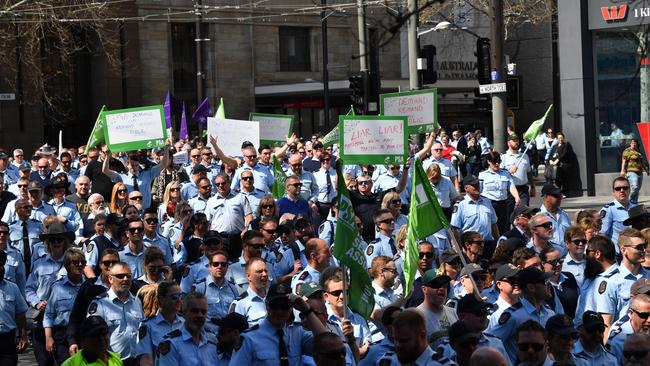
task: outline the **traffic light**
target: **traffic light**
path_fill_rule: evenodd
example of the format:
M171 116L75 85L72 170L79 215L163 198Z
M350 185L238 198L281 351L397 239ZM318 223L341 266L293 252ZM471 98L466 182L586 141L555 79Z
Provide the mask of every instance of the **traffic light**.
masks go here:
M366 71L360 71L358 72L354 72L349 78L351 93L351 99L352 103L357 109L365 111L364 94L367 76Z
M435 68L435 64L436 48L434 45L424 45L421 51L421 55L426 61L426 69L421 71L422 73L422 84L432 84L436 83L437 79L437 73Z
M480 84L488 84L491 82L490 47L490 40L487 38L478 38L477 41L476 55L477 57L477 78Z

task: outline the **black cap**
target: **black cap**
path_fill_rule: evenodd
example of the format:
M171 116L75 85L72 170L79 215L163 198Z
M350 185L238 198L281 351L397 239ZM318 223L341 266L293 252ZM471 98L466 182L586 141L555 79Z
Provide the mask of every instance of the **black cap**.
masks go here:
M51 178L48 185L47 186L48 189L57 188L66 188L66 183L59 179L57 179L58 175L55 177Z
M241 146L241 150L242 149L249 147L254 147L253 143L249 141L244 141Z
M459 299L455 309L457 314L463 313L482 314L487 316L488 312L486 311L493 308L493 305L481 300L478 300L474 294L467 294L460 299Z
M486 271L479 265L475 263L468 263L467 265L463 267L460 273L461 278L462 277L471 275L475 273L486 273Z
M522 239L518 237L512 237L507 239L501 244L501 245L505 247L508 251L513 251L519 248L525 247L525 245Z
M80 332L82 336L87 337L95 336L103 332L107 332L108 328L107 324L103 318L95 315L96 316L90 316L83 320L80 328Z
M529 217L529 218L540 211L540 209L538 208L531 208L527 206L523 205L522 205L515 207L510 217L510 222L512 222L518 217L524 215Z
M495 280L498 281L502 280L505 278L511 278L517 276L520 271L519 268L510 263L502 265L497 269L495 276Z
M267 293L266 300L268 302L283 299L288 299L288 296L292 293L290 286L283 283L279 284L275 284L271 285Z
M557 195L561 195L562 193L561 189L556 186L552 184L545 184L542 189L541 194L542 192L542 196L547 195L551 195L555 196Z
M460 320L453 323L448 329L448 334L450 343L462 344L471 338L475 338L477 342L480 340L480 336L481 332L479 331L468 322Z
M42 186L40 182L35 180L28 182L28 188L27 186L28 191L31 191L42 190Z
M459 258L459 254L454 252L450 252L449 251L442 253L440 257L440 262L443 263L449 263Z
M247 329L248 329L249 325L246 317L236 312L232 312L222 318L214 319L212 322L221 328L235 329L239 330L240 333Z
M525 288L529 284L531 284L543 282L547 279L552 276L552 273L544 272L537 268L532 266L523 269L519 271L517 283L521 289Z
M4 151L0 151L0 159L8 159L9 157L9 155Z
M576 329L574 328L572 319L568 316L564 314L556 314L551 317L547 320L546 327L547 332L558 335L569 335L578 333Z
M323 142L317 141L313 143L312 146L313 149L319 149L324 147L322 143Z
M201 164L197 164L192 168L191 173L192 174L208 173L208 169L204 166Z
M472 175L468 175L463 178L463 186L470 185L478 185L480 184L478 178Z
M633 225L635 221L640 220L646 219L650 214L646 211L645 206L641 204L636 206L632 207L628 210L628 215L629 217L625 220L623 221L623 225L627 226L631 226Z
M598 313L594 311L587 311L583 313L582 320L582 326L586 328L591 328L596 326L605 327L605 323L603 317Z
M107 226L113 225L117 225L121 223L121 218L117 215L113 213L109 213L111 214L106 215L106 219L105 224Z
M208 231L204 238L203 243L205 246L216 245L220 245L224 243L223 237L216 231Z

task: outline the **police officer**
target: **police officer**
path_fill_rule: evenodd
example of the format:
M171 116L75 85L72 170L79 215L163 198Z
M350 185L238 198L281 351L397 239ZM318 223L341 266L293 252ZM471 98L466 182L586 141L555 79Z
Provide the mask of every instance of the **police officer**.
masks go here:
M240 189L241 179L243 179L242 173L245 171L250 171L255 176L254 183L255 188L263 191L265 194L269 192L273 186L274 180L273 176L268 168L260 164L257 158L257 153L254 147L250 146L242 150L244 160L244 164L236 171L230 188L234 191L239 191Z
M268 192L254 186L254 175L252 171L245 170L241 172L241 187L240 194L244 195L247 199L254 218L261 200Z
M541 194L543 198L543 203L540 209L540 213L546 214L553 224L553 232L552 243L563 243L565 230L572 225L569 215L560 207L563 197L561 189L551 184L545 184L542 188Z
M157 365L162 366L188 366L207 365L213 363L217 356L216 342L213 334L205 331L204 326L205 326L208 310L208 301L202 293L191 292L183 299L183 314L185 321L182 327L167 334L157 348L156 355L158 359Z
M623 364L623 347L626 337L633 333L648 333L650 330L650 296L644 294L640 294L635 296L632 300L628 314L619 319L611 328L606 346L609 350L618 359L618 364Z
M154 246L161 250L164 256L164 263L167 265L172 265L174 261L173 256L172 246L169 238L161 236L158 231L159 223L158 213L156 209L152 207L145 210L143 216L144 227L143 244L145 249Z
M573 354L573 349L576 341L579 337L578 331L573 327L572 320L568 315L561 314L557 314L548 319L545 328L547 332L549 349L549 353L556 362L568 362L577 366L587 366L591 365L585 357Z
M222 318L217 320L216 324L219 328L217 335L217 353L216 366L229 366L233 351L241 346L241 333L248 329L249 327L245 317L237 313L231 313Z
M188 204L191 206L194 213L205 213L207 206L208 201L212 196L212 187L210 181L207 177L203 176L198 178L196 185L198 189L197 193L189 199Z
M417 311L413 309L409 309L400 313L393 322L393 328L395 343L395 352L388 352L378 361L377 365L384 366L396 366L408 364L426 366L451 365L456 365L456 363L446 358L441 354L434 351L430 348L427 338L427 332L423 316Z
M487 277L487 273L480 265L473 263L469 263L463 267L460 273L460 281L464 289L460 293L450 296L450 298L445 305L450 308L454 309L457 307L459 300L468 294L474 294L474 283L476 286L479 294L484 290L485 281ZM470 275L473 280L470 279Z
M334 238L336 230L336 225L338 213L338 201L339 200L335 199L331 201L330 209L330 213L326 220L320 224L318 231L318 236L328 244L328 246L332 246L334 243Z
M26 273L30 273L33 261L43 255L43 246L39 244L37 249L37 245L40 241L39 237L43 230L43 224L35 219L30 218L32 211L32 206L28 199L20 199L15 202L16 217L17 221L12 224L9 228L10 235L9 238L11 245L18 250L23 257L23 263ZM24 292L24 278L22 283L16 282Z
M84 250L87 262L87 268L85 272L87 277L92 277L93 273L97 275L101 272L98 263L105 249L109 248L113 249L117 249L121 247L119 239L125 229L126 226L122 219L115 214L111 214L106 215L105 228L103 235L98 235L84 244Z
M10 230L7 223L0 221L0 251L4 252L6 256L6 260L4 266L4 278L16 284L20 290L23 294L25 289L26 276L25 265L20 251L12 247L8 243L8 239L10 236Z
M614 243L618 242L619 233L625 228L627 227L623 222L629 218L628 211L637 205L630 201L630 184L627 178L620 176L614 179L612 185L612 192L614 196L614 200L604 206L600 212L602 221L601 233L610 238ZM616 252L620 254L618 247Z
M512 179L518 192L521 200L521 204L527 206L531 196L535 197L535 187L530 163L528 155L520 152L520 142L519 138L516 134L508 135L507 143L508 149L501 157L502 162L501 166L512 175ZM512 212L515 206L514 197L510 194L508 197L508 212Z
M228 256L226 252L222 250L218 250L210 255L209 268L210 274L195 283L193 287L194 291L204 294L208 301L208 319L213 320L222 318L228 314L228 311L232 303L239 295L237 290L235 284L226 280L226 274L228 270ZM206 330L216 334L217 328L213 321L206 322Z
M142 266L144 254L144 243L143 239L144 235L144 224L140 218L131 220L127 224L127 236L129 241L120 252L120 260L128 264L132 271L133 277L138 278L145 274Z
M462 180L466 194L463 200L457 203L454 207L450 224L458 240L460 239L460 233L467 231L474 231L479 232L486 241L492 241L499 237L499 229L497 225L497 216L489 200L480 195L480 188L479 180L473 176L467 176Z
M249 285L245 292L231 304L230 312L236 312L245 316L251 326L256 324L262 320L266 314L266 309L264 302L267 295L267 290L269 282L269 272L265 262L260 257L253 257L246 263L246 274Z
M395 218L389 209L379 209L374 213L373 218L377 231L377 238L369 243L365 253L366 258L367 268L371 268L373 259L377 256L382 255L392 258L399 254L398 251L397 245L393 236L393 233L395 225Z
M163 281L157 285L157 299L160 306L158 311L155 315L145 319L141 323L138 332L138 340L136 346L136 355L140 360L140 364L152 364L154 360L156 350L159 344L163 341L163 337L173 331L181 328L185 320L179 314L181 310L183 295L178 285L172 281Z
M112 266L108 277L111 287L108 292L97 297L90 304L88 310L88 316L97 315L107 320L109 330L110 348L113 352L119 353L125 366L137 365L136 350L136 342L140 323L144 318L141 301L129 293L132 282L132 273L129 265L123 262L119 262Z
M251 258L261 258L263 249L265 246L263 233L255 230L250 230L245 232L242 238L243 244L243 250L242 254L237 261L233 261L228 268L228 273L226 276L230 282L234 283L240 295L246 291L248 284L246 269L246 265ZM274 263L264 260L267 266L269 281L274 283L274 271L273 267Z
M321 274L330 264L330 251L328 246L322 239L316 238L312 238L305 244L305 255L308 259L308 265L299 273L294 276L291 282L292 291L297 294L302 284L310 282L315 283L319 283Z
M500 339L505 341L504 345L511 364L514 364L516 360L516 351L515 336L518 327L528 320L534 320L544 326L546 322L554 313L545 303L545 301L549 295L546 283L547 278L551 276L534 267L528 267L521 270L518 275L517 283L521 290L520 302L512 306L503 312L499 318L496 326L490 328L488 331Z
M4 278L7 255L4 251L0 250L0 292L3 294L0 297L0 364L5 365L17 365L17 349L15 341L16 339L16 330L20 330L20 337L18 346L18 350L23 351L26 347L28 343L25 316L28 307L19 288L14 283L9 281Z
M507 263L500 266L497 270L494 279L496 287L498 291L498 298L492 301L488 298L489 303L494 304L491 313L488 318L490 328L496 326L498 320L503 312L519 301L520 290L516 282L516 277L519 273L519 269L511 263Z
M241 347L234 352L230 364L245 366L251 365L296 366L301 364L301 355L306 354L312 354L311 341L313 337L327 331L325 327L313 312L309 305L301 298L292 294L288 285L278 284L270 287L265 302L267 310L267 316L260 321L259 325L254 326L243 333ZM303 328L301 324L289 322L292 312L292 307L300 312L300 317L305 320L311 332Z
M603 335L605 331L605 324L601 315L592 311L587 311L582 314L581 324L578 328L579 335L579 339L576 343L573 349L574 355L587 360L592 365L604 366L617 364L618 361L615 356L606 349L603 345Z
M180 284L181 289L184 293L188 293L196 282L210 274L208 267L210 260L210 256L218 250L224 250L224 242L222 237L218 233L211 231L205 237L200 247L205 255L190 263L185 267Z
M501 169L501 157L498 152L492 151L487 156L488 169L480 172L478 178L481 185L481 196L489 199L497 215L497 223L500 232L504 233L509 230L510 226L509 219L510 213L508 210L506 199L507 200L509 192L514 198L516 207L520 204L520 198L512 177L510 173L504 169Z

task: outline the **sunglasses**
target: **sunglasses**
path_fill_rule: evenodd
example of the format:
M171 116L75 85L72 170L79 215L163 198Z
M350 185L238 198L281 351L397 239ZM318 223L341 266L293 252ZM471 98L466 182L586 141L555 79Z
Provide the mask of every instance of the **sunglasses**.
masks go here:
M75 266L85 266L87 262L84 260L74 260L70 262L70 263Z
M166 296L170 298L170 299L174 301L178 301L183 300L184 296L182 293L173 293L175 294L170 294Z
M249 177L242 177L241 179L245 181L252 181L255 179L251 176Z
M579 339L579 334L577 333L573 333L565 335L562 336L558 336L564 340L573 340L575 341Z
M438 149L432 149L435 151L441 151L444 149L440 148L436 148Z
M209 153L204 153L201 155L206 156L210 156L213 154Z
M547 222L534 226L537 227L542 227L546 229L551 229L553 227L553 223L551 222Z
M156 223L157 225L158 221L158 218L146 218L144 221L148 224L152 224Z
M537 352L541 351L544 347L544 343L518 343L517 345L518 349L522 352L527 352L532 347L533 351Z
M326 159L322 159L319 161L324 162L329 162L332 160L329 158L324 158Z
M368 185L369 183L369 181L358 181L358 185L361 186Z
M262 208L265 209L270 209L274 208L274 205L263 205Z
M210 185L207 185L203 186L198 187L203 190L207 190L211 189L211 186Z
M251 159L256 159L257 157L257 155L247 155L244 157Z
M120 194L127 193L127 190L125 189L121 189L116 191Z
M152 265L147 267L148 272L150 272L152 274L156 274L160 272L163 268L163 266L154 266Z
M176 192L180 191L180 188L170 188L170 192Z
M401 205L401 200L391 200L390 203L394 205Z
M18 184L17 187L20 188L25 188L29 185L25 184Z
M563 261L563 259L561 258L545 262L545 263L549 264L553 267L555 267L559 265L562 265Z
M198 158L202 155L198 154L200 155L191 155L192 158Z
M647 249L648 245L647 243L640 243L642 244L632 245L627 245L624 247L633 248L638 251L644 251Z
M395 222L395 220L391 218L392 219L387 219L379 221L379 223L388 224L394 224Z
M320 358L331 360L341 360L345 359L346 355L346 353L345 349L341 350L333 350L328 352L324 352L316 351Z
M343 290L336 290L334 291L328 291L327 293L334 297L340 297L343 292Z
M107 261L101 261L102 264L106 267L110 267L115 264L119 262L117 260L113 261L109 261L111 260Z
M276 233L276 229L261 229L268 233L272 235Z
M143 197L141 196L135 196L137 197L132 197L128 199L130 200L134 200L138 201L143 200Z
M572 243L577 246L583 246L587 244L587 240L585 239L574 239L576 240L571 240L571 244Z
M292 186L296 188L298 188L302 187L302 183L293 183L295 184L290 184L290 186Z
M626 191L630 189L630 186L617 186L619 187L614 187L614 190L618 192L622 191Z
M484 240L472 240L468 242L471 242L469 243L475 244L481 246L482 246L486 243L485 242Z
M214 267L224 267L224 268L228 266L228 263L226 262L215 261L210 264Z
M246 244L250 247L254 249L262 249L264 246L264 244Z
M394 275L398 273L396 269L394 268L383 268L382 271L387 272L394 274Z
M142 227L129 227L128 230L131 234L138 232L138 233L143 231L145 229Z
M624 349L623 354L623 355L625 359L629 359L633 357L637 360L639 360L643 359L647 355L650 350L627 351L625 351Z
M215 185L219 187L223 186L227 186L229 184L226 182L216 182Z
M124 279L130 279L132 278L132 274L127 273L123 273L121 274L112 274L111 276L121 280Z
M49 242L53 244L59 244L65 242L66 239L62 237L52 237L48 239Z
M419 258L422 259L426 258L427 259L432 259L434 257L434 253L432 252L420 252L419 254Z
M633 313L637 314L638 317L644 320L648 319L649 316L650 318L650 312L640 312L634 309L631 309Z
M48 166L39 166L36 168L41 169L46 169L50 167Z

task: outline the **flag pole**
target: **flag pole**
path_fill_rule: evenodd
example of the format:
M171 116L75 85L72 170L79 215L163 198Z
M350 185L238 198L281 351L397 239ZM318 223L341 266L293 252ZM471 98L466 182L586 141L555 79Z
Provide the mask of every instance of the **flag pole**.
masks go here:
M445 229L448 237L452 244L453 249L458 253L463 267L467 266L467 261L466 261L463 253L460 249L460 246L457 241L455 236L449 227L446 227ZM474 296L479 300L484 300L478 290L474 279L470 274L469 278L472 284Z
M344 314L348 306L347 283L347 267L344 265L341 266L342 270L342 289L343 293L342 294L343 296Z

